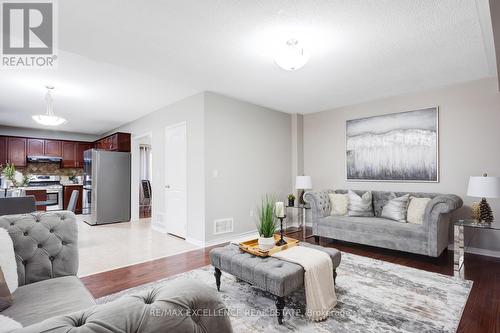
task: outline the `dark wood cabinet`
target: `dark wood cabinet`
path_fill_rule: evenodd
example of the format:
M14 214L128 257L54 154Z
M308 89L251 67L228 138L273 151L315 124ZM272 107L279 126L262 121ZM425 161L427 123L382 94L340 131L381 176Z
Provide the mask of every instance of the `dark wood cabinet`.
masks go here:
M27 162L27 146L27 138L12 137L8 137L8 161L18 167L22 167L26 166Z
M31 138L27 139L27 156L43 156L44 152L45 140L41 139L36 139Z
M46 201L47 199L47 195L46 190L26 190L26 194L27 196L32 195L35 197L35 201ZM37 211L46 211L46 206L41 205L36 207Z
M131 152L131 137L130 133L125 133L119 132L101 139L96 142L97 149L109 150L110 151Z
M93 145L90 143L77 143L76 150L76 167L82 168L84 164L84 152L89 149L91 149Z
M71 197L73 190L77 190L79 194L78 195L77 202L75 210L75 214L82 214L82 204L83 190L83 186L81 185L64 185L63 188L63 209L66 210L68 209L69 201Z
M84 142L34 138L18 137L0 136L0 165L8 162L13 164L17 167L23 167L27 166L27 156L39 156L62 157L61 168L83 168L84 164L84 151L94 148L112 151L130 152L131 138L130 133L126 133L118 132L101 139L94 142Z
M7 137L0 137L0 165L4 165L6 164L8 160L7 145Z
M61 157L62 155L62 142L58 140L45 140L44 149L44 156Z
M73 168L77 167L76 149L77 145L75 142L68 142L64 141L63 143L62 141L62 165L60 165L64 168Z

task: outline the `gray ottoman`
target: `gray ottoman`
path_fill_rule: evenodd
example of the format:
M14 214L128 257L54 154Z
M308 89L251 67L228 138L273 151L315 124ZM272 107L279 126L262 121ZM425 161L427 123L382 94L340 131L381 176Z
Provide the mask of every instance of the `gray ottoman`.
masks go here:
M215 274L217 288L220 292L220 283L221 271L227 272L237 278L253 285L276 296L276 302L278 321L281 325L283 321L284 297L297 290L304 287L304 271L302 266L271 257L264 258L256 256L240 250L238 246L233 243L224 247L212 249L209 254L211 262L215 269ZM341 259L341 252L335 249L320 246L302 242L299 246L304 246L320 250L329 254L332 260L334 282L336 277L336 268L340 265Z

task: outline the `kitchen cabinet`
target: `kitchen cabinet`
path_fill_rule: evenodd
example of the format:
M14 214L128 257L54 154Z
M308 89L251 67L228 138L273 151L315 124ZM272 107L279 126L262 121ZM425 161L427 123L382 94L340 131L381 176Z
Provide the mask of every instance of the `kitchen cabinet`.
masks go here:
M63 188L63 209L67 211L69 203L73 190L77 190L78 191L78 195L77 202L75 210L75 214L82 214L83 187L82 185L78 185L74 184L76 185L64 185Z
M93 145L90 143L77 143L76 148L76 167L81 168L83 167L84 163L84 154L85 150L91 149Z
M7 148L7 137L0 137L0 165L4 165L6 164L8 159Z
M61 168L83 168L84 164L84 151L94 148L112 151L130 152L131 134L118 132L94 142L65 141L61 140L35 138L19 137L0 136L0 164L4 164L7 162L12 163L17 167L23 167L27 166L27 156L35 156L62 157Z
M77 151L76 146L77 148L77 143L73 142L68 142L64 141L63 143L62 141L62 165L60 165L64 168L73 168L78 167L77 164L77 157L76 155Z
M43 156L44 152L45 140L41 139L36 139L31 138L27 139L27 156Z
M35 197L35 201L47 201L47 195L46 190L26 190L26 195L28 196L32 195ZM46 211L46 206L41 205L36 207L37 211Z
M26 161L27 153L27 138L12 137L8 137L8 161L13 164L17 167L23 167L27 165L27 159Z
M113 151L130 152L131 148L130 147L130 133L125 133L119 132L101 139L96 142L97 149L101 149L106 150Z
M45 140L44 147L44 156L61 157L62 155L62 142L58 140Z

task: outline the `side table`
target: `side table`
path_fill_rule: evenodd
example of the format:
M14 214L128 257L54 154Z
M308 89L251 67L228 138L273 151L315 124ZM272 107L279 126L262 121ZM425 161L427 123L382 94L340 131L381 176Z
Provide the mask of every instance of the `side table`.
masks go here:
M488 230L500 230L500 226L493 224L481 223L476 220L469 219L467 220L459 220L454 223L454 276L464 278L465 265L464 262L464 251L465 247L464 232L464 228L473 228L474 232L479 229Z
M305 242L306 238L306 210L310 209L310 206L306 205L299 205L301 204L294 206L290 206L288 205L286 206L288 210L288 208L297 209L302 212L302 217L301 226L303 234L303 239Z

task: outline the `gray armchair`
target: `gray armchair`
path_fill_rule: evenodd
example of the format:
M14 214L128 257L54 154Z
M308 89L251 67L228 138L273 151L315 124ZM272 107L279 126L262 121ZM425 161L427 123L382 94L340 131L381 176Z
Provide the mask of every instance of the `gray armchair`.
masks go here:
M0 313L20 322L25 327L15 332L162 332L232 332L231 324L224 305L215 291L205 285L189 280L173 281L166 285L119 298L115 301L97 306L94 299L76 275L78 268L78 232L76 218L71 211L56 212L20 215L0 216L0 227L7 229L13 241L19 277L19 287L13 294L14 304ZM207 309L211 316L205 316Z
M449 214L463 205L462 198L452 194L445 194L410 192L395 192L396 196L401 196L408 193L412 196L432 198L426 207L423 224L419 225L410 223L400 223L380 217L380 213L392 192L378 191L372 191L375 217L330 216L331 207L329 193L346 193L346 190L329 190L305 192L304 199L311 207L311 212L313 227L313 234L317 237L321 236L351 242L437 257L448 246L449 224ZM366 191L353 191L360 194Z

